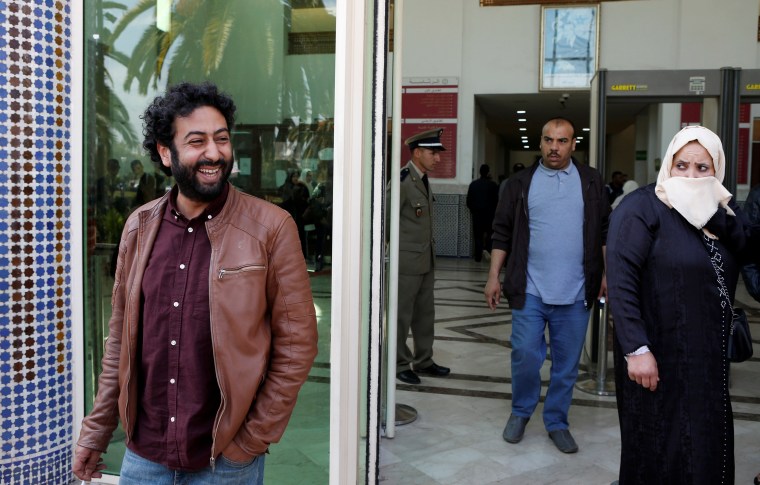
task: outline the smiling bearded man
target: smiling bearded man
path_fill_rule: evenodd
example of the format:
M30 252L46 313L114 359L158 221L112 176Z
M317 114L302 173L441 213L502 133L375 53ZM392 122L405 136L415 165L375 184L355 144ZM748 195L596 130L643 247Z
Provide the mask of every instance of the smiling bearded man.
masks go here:
M170 88L164 96L157 97L144 113L144 147L160 170L175 177L176 184L168 194L135 210L128 219L121 237L112 298L113 308L96 398L91 413L84 419L73 465L75 476L86 481L102 476L102 459L120 417L126 436L127 448L121 468L120 484L163 483L230 483L263 484L264 458L270 445L281 438L317 352L316 316L304 258L292 256L300 253L300 242L294 221L287 212L274 205L238 191L228 183L234 157L230 136L234 123L235 106L231 98L219 92L214 84L182 84Z

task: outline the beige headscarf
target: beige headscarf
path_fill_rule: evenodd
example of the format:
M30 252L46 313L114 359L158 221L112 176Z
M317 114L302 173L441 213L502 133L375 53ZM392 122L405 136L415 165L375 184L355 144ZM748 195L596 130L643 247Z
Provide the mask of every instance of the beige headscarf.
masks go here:
M710 130L701 126L687 126L677 133L670 143L665 154L658 176L655 191L658 198L670 208L674 208L691 224L698 229L702 229L705 233L714 238L708 231L704 230L704 226L717 211L719 206L723 206L731 217L735 215L727 205L732 195L722 184L725 174L725 157L721 142L718 136ZM671 177L670 173L672 168L674 155L683 147L691 141L696 141L706 149L712 158L715 171L715 177L690 178L684 177Z

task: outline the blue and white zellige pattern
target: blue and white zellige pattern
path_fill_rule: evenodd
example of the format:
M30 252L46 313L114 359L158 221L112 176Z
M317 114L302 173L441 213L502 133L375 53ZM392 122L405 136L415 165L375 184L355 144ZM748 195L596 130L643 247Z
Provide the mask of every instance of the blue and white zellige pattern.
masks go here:
M0 484L67 484L70 479L72 435L72 395L70 289L70 184L71 168L69 156L70 110L70 13L68 0L0 0Z

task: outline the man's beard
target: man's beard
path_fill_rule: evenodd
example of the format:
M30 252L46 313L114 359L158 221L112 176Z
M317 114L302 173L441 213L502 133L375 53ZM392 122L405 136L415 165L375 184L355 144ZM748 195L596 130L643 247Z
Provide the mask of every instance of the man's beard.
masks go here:
M215 162L208 160L202 160L191 166L184 165L180 162L177 151L173 147L171 148L172 174L178 186L180 192L186 197L191 200L199 202L211 202L221 194L230 175L233 167L232 159L228 160L221 158ZM200 183L196 177L196 171L203 167L213 167L219 165L222 175L218 182L212 185L204 184Z

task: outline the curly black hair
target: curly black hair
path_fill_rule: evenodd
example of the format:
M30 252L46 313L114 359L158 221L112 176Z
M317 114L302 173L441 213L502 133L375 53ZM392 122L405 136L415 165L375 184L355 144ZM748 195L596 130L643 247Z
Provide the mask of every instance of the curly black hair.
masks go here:
M141 117L144 123L143 131L144 139L142 145L152 160L167 176L171 176L171 168L163 165L158 150L157 144L173 148L173 140L175 133L174 122L176 118L190 115L197 108L207 106L217 109L224 117L231 132L234 128L236 107L231 97L220 91L215 84L208 82L197 84L183 82L168 88L163 96L156 97Z

